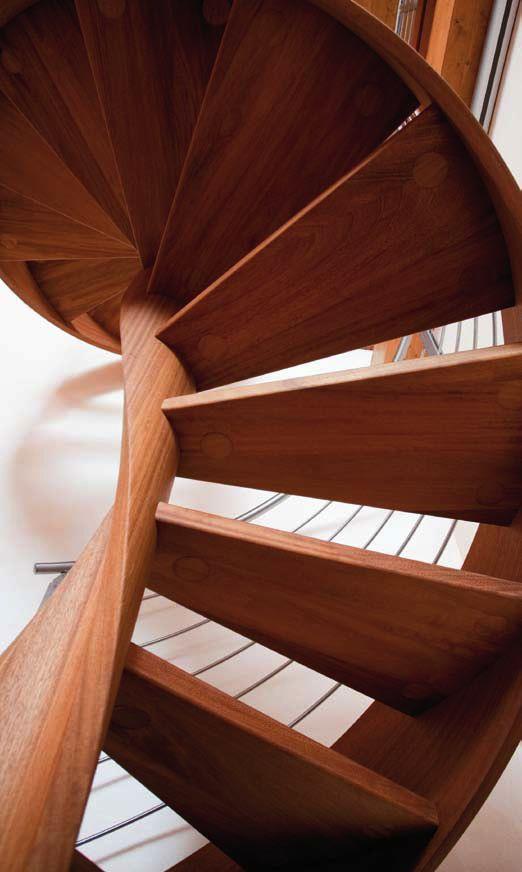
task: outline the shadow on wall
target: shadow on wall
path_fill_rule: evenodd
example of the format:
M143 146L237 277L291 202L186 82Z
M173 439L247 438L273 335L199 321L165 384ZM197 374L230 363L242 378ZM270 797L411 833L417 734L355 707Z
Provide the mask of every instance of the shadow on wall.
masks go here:
M66 560L75 558L94 531L112 502L117 478L121 432L123 394L121 361L117 361L64 380L50 396L43 408L36 411L31 425L13 453L8 472L10 498L17 514L17 523L45 553L35 553L34 560Z

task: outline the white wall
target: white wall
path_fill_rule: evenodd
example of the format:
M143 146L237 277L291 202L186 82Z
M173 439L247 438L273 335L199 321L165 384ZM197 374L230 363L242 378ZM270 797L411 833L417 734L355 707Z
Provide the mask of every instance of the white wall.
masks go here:
M522 185L522 6L519 7L509 52L501 83L500 89L490 127L489 133L511 170L520 185Z

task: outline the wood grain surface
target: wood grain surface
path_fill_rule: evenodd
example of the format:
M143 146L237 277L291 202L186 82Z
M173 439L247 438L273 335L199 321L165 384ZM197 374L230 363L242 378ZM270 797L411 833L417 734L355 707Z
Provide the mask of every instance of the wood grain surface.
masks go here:
M169 400L162 405L181 443L180 474L185 477L428 514L505 524L512 520L522 500L522 474L519 449L522 432L522 345L512 345L372 367L352 371L239 387L219 388L189 397Z
M12 260L22 261L33 260L71 259L99 257L122 257L127 258L133 255L134 251L130 244L107 236L74 221L7 188L0 186L0 258L7 261Z
M123 242L124 237L101 207L82 185L65 164L11 101L0 92L0 185L91 228Z
M158 406L166 390L191 390L191 382L177 360L153 336L172 304L155 298L143 299L147 275L140 275L129 289L122 307L122 336L125 391L125 417L120 474L114 509L62 585L0 659L3 704L0 713L0 728L4 751L0 762L3 788L11 801L0 806L0 827L3 864L11 870L67 870L74 844L144 588L146 570L154 550L156 503L168 494L177 463L177 448Z
M118 173L73 2L69 0L40 0L6 25L0 33L0 88L25 116L92 195L126 237L132 238Z
M462 145L438 110L431 106L393 136L362 165L331 188L173 318L159 336L185 359L201 389L241 379L513 305L515 298L506 246L489 196Z
M66 320L75 318L117 296L120 300L123 293L140 269L138 257L109 259L50 261L31 264L31 270L40 287L50 301Z
M522 630L522 588L516 583L352 548L160 503L156 517L159 522L157 547L147 586L178 603L346 685L401 710L414 713L465 687L472 679L511 645Z
M209 25L203 16L202 4L183 0L160 0L103 5L95 0L77 0L76 5L117 161L137 245L144 265L149 267L155 258L220 40L222 28Z
M184 818L248 869L288 868L302 860L307 864L320 863L322 859L357 858L369 842L434 830L438 819L433 805L389 781L373 777L373 772L352 765L351 761L306 738L134 645L130 647L105 746L109 754Z
M151 290L171 295L179 301L191 299L362 159L405 119L417 102L393 72L373 52L331 18L302 0L235 0L167 226L151 283Z

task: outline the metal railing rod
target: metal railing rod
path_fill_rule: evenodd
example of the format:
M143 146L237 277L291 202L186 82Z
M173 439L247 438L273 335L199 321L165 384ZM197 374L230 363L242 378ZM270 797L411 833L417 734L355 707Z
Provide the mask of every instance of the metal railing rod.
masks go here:
M249 641L249 642L236 649L232 652L217 659L209 664L194 671L190 674L194 677L198 676L225 662L242 653L246 650L254 646L257 642L253 641Z
M282 664L273 670L267 675L252 684L242 691L234 695L234 699L240 699L265 683L288 667L294 662L292 659L288 659Z
M249 510L239 515L235 516L234 520L251 521L267 512L284 501L289 498L290 494L278 493Z
M307 709L288 724L289 728L293 728L298 724L316 710L329 698L343 685L339 682L337 682L327 690L322 696L307 708Z
M433 564L437 564L441 558L452 536L457 524L457 520L455 518L452 522L447 532L435 557L432 562Z
M66 574L74 565L74 561L66 561L62 562L38 562L33 565L33 570L34 574Z
M161 803L142 812L86 837L79 839L76 843L76 847L80 847L119 830L151 815L167 807L166 803Z
M139 645L139 647L146 648L159 643L182 635L209 623L211 623L211 619L205 618L189 626L165 635L153 639Z

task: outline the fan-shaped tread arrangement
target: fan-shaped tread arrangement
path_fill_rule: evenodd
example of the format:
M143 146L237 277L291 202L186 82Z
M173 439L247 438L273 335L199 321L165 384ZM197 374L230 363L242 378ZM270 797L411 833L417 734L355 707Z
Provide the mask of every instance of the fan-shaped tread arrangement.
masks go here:
M121 350L126 408L115 505L61 586L0 660L1 784L0 835L2 862L12 872L93 868L73 847L100 749L104 745L120 763L215 843L180 864L179 869L285 868L434 870L483 802L520 737L521 487L522 372L516 309L508 347L335 375L243 388L217 388L225 383L517 303L522 273L520 193L479 126L441 80L384 26L348 0L154 0L8 0L0 12L0 275L21 298L55 325L105 348ZM129 644L144 584L377 700L330 751ZM176 468L185 476L483 521L463 570L458 572L283 534L165 505ZM195 386L215 389L190 398Z
M0 88L40 134L98 202L126 237L130 230L117 168L105 127L94 80L73 3L62 0L45 0L35 3L5 26L0 35Z
M456 134L438 110L431 106L394 134L366 160L299 213L172 319L160 336L190 367L202 389L325 356L513 305L514 295L508 255L497 217L486 190Z
M155 0L150 3L115 0L77 0L77 9L122 179L125 196L139 253L145 266L153 264L220 40L222 28L206 21L200 3L183 0Z
M125 244L125 239L106 213L29 122L9 99L0 92L0 188L12 190L22 197L32 200L109 237L121 246Z
M347 33L339 23L299 0L235 0L205 99L203 111L189 151L151 282L151 290L173 296L178 302L191 299L337 179L366 157L415 108L417 101L396 75L356 37Z

